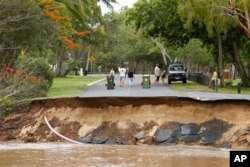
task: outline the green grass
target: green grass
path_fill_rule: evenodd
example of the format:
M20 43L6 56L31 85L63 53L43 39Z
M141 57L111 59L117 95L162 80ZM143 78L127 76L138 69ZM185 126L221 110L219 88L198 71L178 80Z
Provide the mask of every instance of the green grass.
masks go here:
M54 78L52 87L51 88L48 93L48 97L69 97L78 95L83 92L84 88L90 83L98 80L104 77L96 76L86 76L80 77L82 76L75 76L71 75L64 78Z
M185 84L184 84L181 82L173 82L170 86L172 89L182 91L193 91L210 92L216 92L213 90L208 88L208 86L205 86L195 82L189 81ZM237 80L236 82L235 80L232 86L227 86L223 88L219 87L218 89L218 93L233 94L237 94L237 86L236 86L239 81ZM241 94L249 94L250 96L250 87L244 88L246 87L242 87L241 90Z

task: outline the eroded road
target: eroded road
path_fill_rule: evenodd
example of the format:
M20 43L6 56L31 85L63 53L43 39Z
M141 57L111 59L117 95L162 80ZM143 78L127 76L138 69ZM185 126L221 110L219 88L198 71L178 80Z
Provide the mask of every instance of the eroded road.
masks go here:
M232 94L228 94L214 93L206 92L184 91L176 91L172 89L166 84L163 85L161 82L160 85L152 84L150 89L143 89L141 83L142 79L142 75L136 75L133 86L129 86L129 82L128 78L126 78L124 87L120 87L119 84L119 77L115 77L115 83L116 85L114 90L107 90L106 85L105 87L106 81L107 80L103 80L103 81L93 85L89 87L87 91L79 96L80 97L170 97L185 98L189 98L202 101L226 100L245 100L250 101L250 95ZM155 78L151 75L151 81L153 82Z
M108 90L105 86L105 80L89 87L87 91L78 97L51 99L44 99L33 101L30 109L26 112L10 114L0 120L0 143L0 154L0 166L64 166L125 166L167 166L181 167L188 166L228 166L228 149L250 149L250 97L246 95L230 95L214 93L196 92L185 92L175 91L166 85L154 85L149 89L143 89L140 84L141 76L137 75L133 87L130 87L127 79L124 87L119 87L117 77L115 90ZM44 120L45 116L53 128L64 136L82 143L81 145L68 145L64 149L65 143L55 144L66 140L57 135L50 130ZM10 143L20 142L37 143L38 150L33 143L30 150L28 144L17 144L17 148ZM218 150L213 148L203 146L213 146L223 148ZM46 142L54 142L48 146ZM169 146L167 147L154 147L159 146Z

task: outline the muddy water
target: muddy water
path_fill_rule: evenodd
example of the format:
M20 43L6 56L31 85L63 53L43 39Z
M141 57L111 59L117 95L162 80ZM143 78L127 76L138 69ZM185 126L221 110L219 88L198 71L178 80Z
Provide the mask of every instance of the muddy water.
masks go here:
M76 145L56 143L50 144L23 144L10 143L6 144L0 144L0 167L61 167L65 166L70 167L137 167L190 167L228 167L229 165L228 159L229 155L228 150L217 149L213 148L189 146L172 146L168 147L152 146L132 146L110 145Z

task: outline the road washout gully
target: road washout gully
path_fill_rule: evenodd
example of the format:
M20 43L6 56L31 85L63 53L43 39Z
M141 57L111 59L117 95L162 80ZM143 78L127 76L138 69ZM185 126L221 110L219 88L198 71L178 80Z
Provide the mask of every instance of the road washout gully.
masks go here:
M25 142L56 142L65 140L57 136L49 129L44 120L45 115L51 126L61 134L71 139L82 143L101 144L108 144L137 145L141 144L166 146L179 144L192 145L200 145L221 147L234 148L250 148L250 102L242 100L241 101L233 100L207 101L205 102L187 98L164 97L97 97L93 98L65 98L37 100L32 102L31 107L28 112L14 113L0 119L0 141L8 141L13 140Z

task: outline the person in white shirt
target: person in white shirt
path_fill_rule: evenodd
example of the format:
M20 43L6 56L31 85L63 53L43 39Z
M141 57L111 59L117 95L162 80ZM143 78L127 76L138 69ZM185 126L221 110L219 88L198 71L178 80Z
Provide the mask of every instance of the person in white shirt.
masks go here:
M124 86L124 82L126 75L126 67L125 69L123 65L120 69L120 67L118 67L118 70L120 78L120 87L123 87Z
M161 71L158 64L156 64L156 66L154 70L154 71L156 78L155 82L158 86L159 83L159 80L161 75Z

